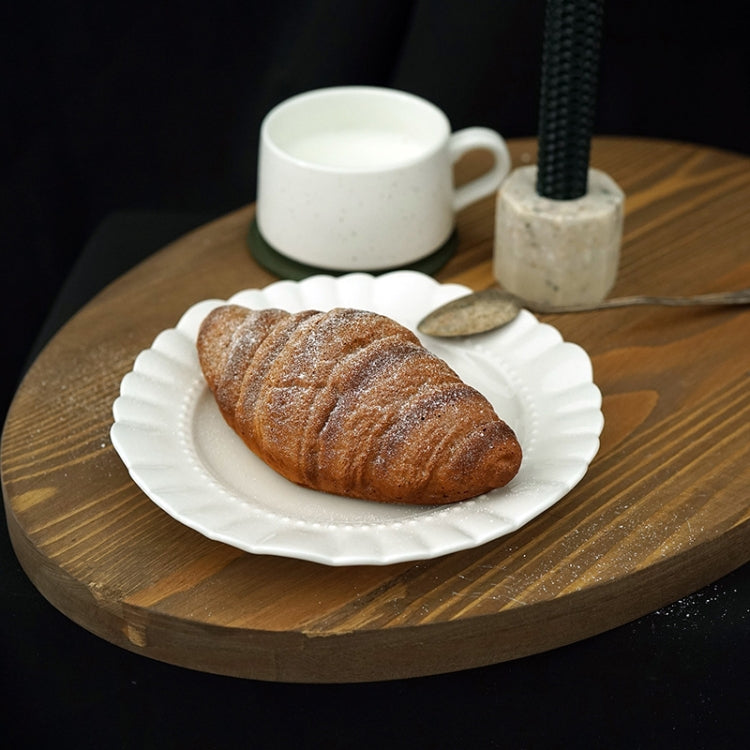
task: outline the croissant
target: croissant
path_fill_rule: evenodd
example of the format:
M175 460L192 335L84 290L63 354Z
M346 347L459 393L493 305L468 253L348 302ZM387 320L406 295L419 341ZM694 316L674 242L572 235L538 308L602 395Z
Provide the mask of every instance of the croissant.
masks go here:
M445 362L425 349L411 331L385 316L359 310L339 308L324 312L310 310L293 314L277 309L252 310L232 304L215 308L202 323L196 343L201 368L225 420L259 458L283 476L297 484L330 493L375 501L420 504L450 503L473 497L510 482L521 464L521 448L511 428L499 419L487 398L461 380Z

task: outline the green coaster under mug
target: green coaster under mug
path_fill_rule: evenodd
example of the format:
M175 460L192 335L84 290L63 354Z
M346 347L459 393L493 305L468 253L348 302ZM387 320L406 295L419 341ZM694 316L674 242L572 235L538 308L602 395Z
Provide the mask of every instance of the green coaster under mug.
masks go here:
M268 244L261 234L257 225L257 221L253 217L247 237L248 246L253 257L262 267L280 277L297 281L313 275L323 274L337 276L353 272L349 270L335 270L313 267L294 260L284 255ZM458 245L457 231L455 229L446 242L430 255L415 262L398 268L399 269L413 270L432 275L441 269L455 253ZM389 268L362 272L377 275L398 269Z

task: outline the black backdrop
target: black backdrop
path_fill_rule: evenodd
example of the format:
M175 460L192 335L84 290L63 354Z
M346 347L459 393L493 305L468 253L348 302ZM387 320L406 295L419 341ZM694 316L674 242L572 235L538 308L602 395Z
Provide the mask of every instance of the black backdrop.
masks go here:
M321 86L356 83L395 86L426 96L446 110L455 128L487 124L509 137L535 134L543 0L213 0L209 2L28 2L0 9L0 154L1 286L4 366L0 371L0 418L4 414L33 342L61 284L89 236L105 217L117 211L163 212L167 215L215 216L254 200L257 138L261 118L272 105L294 93ZM4 611L5 625L25 647L16 653L0 642L0 683L4 684L0 732L19 727L18 737L52 737L79 726L78 747L230 747L230 738L246 738L248 747L351 747L375 738L388 746L420 747L420 735L439 747L525 747L532 728L548 736L548 747L667 747L682 724L682 739L695 727L695 747L737 747L748 719L741 706L747 663L742 622L726 616L727 596L746 590L739 571L716 586L605 636L613 655L596 670L578 660L598 660L604 635L569 649L456 676L360 687L330 686L317 689L237 681L182 670L131 655L88 635L14 578L5 603L23 598L23 618ZM750 154L750 74L747 25L738 0L608 0L595 131L694 141ZM563 697L576 690L601 699L582 704L579 717ZM81 657L79 686L70 681L70 661ZM66 654L66 670L56 671L53 653ZM539 701L541 688L562 700ZM679 702L686 693L692 698L684 712ZM318 739L308 744L302 739L307 731Z

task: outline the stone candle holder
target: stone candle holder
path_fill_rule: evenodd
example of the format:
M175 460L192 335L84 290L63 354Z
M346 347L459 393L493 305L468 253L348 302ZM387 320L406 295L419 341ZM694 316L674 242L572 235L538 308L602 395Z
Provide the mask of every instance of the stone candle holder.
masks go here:
M501 187L497 195L494 260L494 274L505 289L530 302L558 305L593 303L605 298L614 284L617 274L623 226L624 193L613 179L603 172L593 168L588 169L588 190L583 196L570 200L556 200L539 195L536 190L537 166L528 166L514 170Z

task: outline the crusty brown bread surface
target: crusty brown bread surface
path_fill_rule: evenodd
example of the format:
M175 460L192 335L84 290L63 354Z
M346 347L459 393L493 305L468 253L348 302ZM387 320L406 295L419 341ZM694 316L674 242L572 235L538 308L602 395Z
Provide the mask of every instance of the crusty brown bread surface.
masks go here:
M200 367L226 421L258 457L290 481L325 492L375 501L420 504L451 503L479 495L509 483L521 465L521 448L511 428L498 418L487 398L463 382L445 362L428 351L411 331L385 316L359 310L339 308L326 312L308 311L291 314L277 309L252 310L236 305L223 305L213 310L202 323L197 342Z

